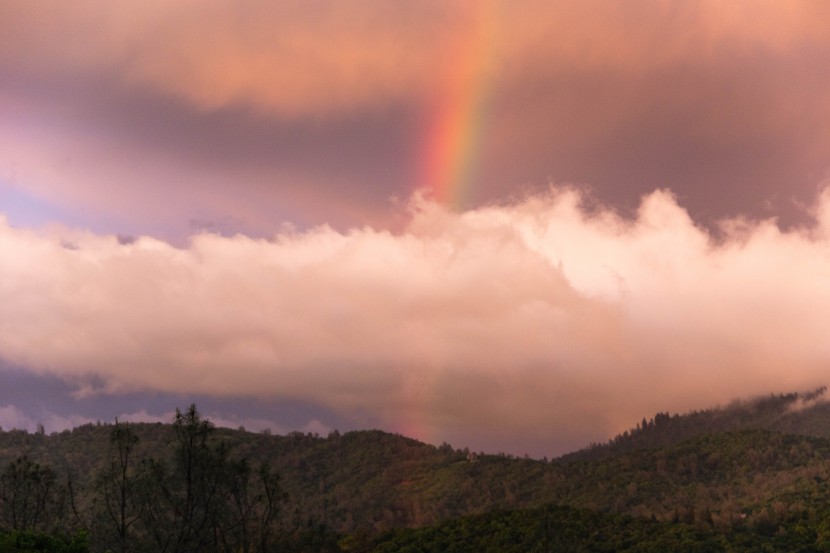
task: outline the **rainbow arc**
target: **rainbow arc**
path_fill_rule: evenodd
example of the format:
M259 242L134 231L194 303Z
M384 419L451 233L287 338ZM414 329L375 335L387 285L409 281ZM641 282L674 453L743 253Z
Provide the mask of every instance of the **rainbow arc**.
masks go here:
M448 58L447 70L443 79L445 85L434 108L427 128L423 156L423 173L418 186L427 190L435 200L453 207L461 207L469 200L477 177L482 138L485 131L493 80L491 71L495 56L495 13L491 2L473 3L475 11L470 27L465 33L461 33L454 50Z

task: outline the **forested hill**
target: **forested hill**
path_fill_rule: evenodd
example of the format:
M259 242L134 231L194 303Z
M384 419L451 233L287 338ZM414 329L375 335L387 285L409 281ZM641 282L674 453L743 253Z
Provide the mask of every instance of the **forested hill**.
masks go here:
M633 428L615 437L603 444L597 444L562 456L559 460L565 462L577 460L594 460L641 448L659 448L674 445L699 436L744 430L763 430L808 436L830 438L830 403L825 399L826 387L822 387L810 392L779 394L756 398L746 401L736 401L727 406L681 414L658 413L651 419L644 419Z
M192 407L170 424L94 424L51 435L14 430L0 433L0 552L5 533L13 530L75 536L80 529L87 534L91 551L497 551L502 550L545 551L546 544L572 540L572 550L635 550L638 543L652 543L658 549L692 541L720 545L713 550L753 551L765 543L779 550L830 551L830 439L817 436L827 410L818 393L774 396L715 410L659 418L601 448L553 461L469 453L446 445L437 447L383 431L335 432L326 437L299 433L277 436L211 427ZM463 548L463 533L491 536L493 547ZM595 524L603 531L586 537L583 530ZM663 437L663 424L675 430L670 438ZM781 549L780 544L797 544L803 549Z

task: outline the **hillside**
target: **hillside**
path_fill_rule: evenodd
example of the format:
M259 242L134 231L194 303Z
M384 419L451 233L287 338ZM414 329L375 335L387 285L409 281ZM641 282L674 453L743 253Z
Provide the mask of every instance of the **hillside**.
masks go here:
M681 414L658 413L651 419L644 419L633 428L613 438L608 443L598 444L561 456L560 461L586 460L597 459L636 449L666 447L703 435L751 429L765 430L809 436L830 438L830 403L825 400L826 387L822 387L810 392L780 394L756 398L746 401L736 401L727 406Z
M325 438L303 433L275 436L212 427L195 412L174 424L88 425L48 436L17 431L0 432L0 529L11 530L9 493L15 477L52 474L54 510L46 510L36 531L60 532L88 529L93 552L120 542L109 505L118 498L119 481L131 485L123 503L125 518L122 545L129 536L132 550L184 551L196 539L179 514L187 504L206 528L213 524L213 538L222 529L224 545L201 543L201 550L232 551L251 536L232 534L242 528L264 540L250 551L407 550L439 550L472 528L476 535L492 535L495 544L512 531L525 536L518 541L541 548L538 521L544 505L560 535L575 534L585 524L606 528L593 540L574 542L576 550L627 550L616 540L630 532L632 543L712 542L741 552L739 544L775 539L817 545L828 536L823 523L830 514L830 438L823 437L828 410L819 391L809 395L786 394L683 415L660 415L611 441L551 462L500 455L473 454L444 445L437 447L382 431L334 432ZM129 460L119 477L119 445L129 444ZM200 475L201 480L183 481L184 466ZM179 544L163 542L167 533L178 536ZM190 489L204 489L205 496L187 493ZM414 543L431 543L431 549L419 549ZM192 507L203 500L205 509Z

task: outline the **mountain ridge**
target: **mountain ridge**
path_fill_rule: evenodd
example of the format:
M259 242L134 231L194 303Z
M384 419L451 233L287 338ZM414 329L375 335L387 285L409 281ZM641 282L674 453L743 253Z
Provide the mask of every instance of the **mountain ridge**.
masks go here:
M755 533L800 524L816 535L826 514L830 521L830 431L830 405L824 399L824 388L806 393L777 394L683 415L659 414L606 443L551 460L479 453L428 444L401 435L375 430L330 433L327 437L297 432L281 436L210 427L192 407L196 422L204 425L204 455L233 467L267 467L280 477L280 513L277 527L287 536L317 536L332 551L349 550L336 544L363 536L362 547L400 538L402 529L410 529L417 540L426 539L416 529L453 528L453 522L481 516L459 524L502 524L494 512L512 513L518 524L543 506L596 513L609 528L619 528L621 517L633 517L632 528L645 533L677 532L706 541L740 532ZM95 529L96 509L100 510L102 476L107 475L113 458L113 435L120 429L134 436L134 464L125 475L147 478L159 470L170 478L181 454L181 426L176 423L90 424L51 435L14 430L0 433L0 477L21 460L53 468L53 473L71 483L76 524ZM593 515L566 515L563 529ZM660 525L648 526L635 521L657 521Z

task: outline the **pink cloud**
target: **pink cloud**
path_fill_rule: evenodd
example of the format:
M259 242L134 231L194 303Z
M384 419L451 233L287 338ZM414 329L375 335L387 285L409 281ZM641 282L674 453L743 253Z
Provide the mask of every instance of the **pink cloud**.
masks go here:
M815 68L827 65L829 8L816 2L756 2L751 4L638 2L609 6L604 2L420 3L354 2L341 4L133 1L116 6L89 0L47 7L17 1L0 7L0 67L14 76L0 90L0 179L73 212L108 220L96 228L113 228L119 224L164 236L181 235L187 220L233 219L235 229L248 234L269 235L283 220L324 221L340 228L365 222L384 224L390 195L406 195L423 170L421 155L433 107L464 67L486 72L486 98L487 123L479 131L481 165L470 206L507 195L518 183L541 187L548 181L592 183L611 201L626 201L659 185L674 188L693 213L727 213L786 213L794 220L804 219L790 200L806 201L825 175L830 142L828 76ZM476 50L488 59L455 59L485 14L492 23L492 43ZM396 145L382 155L375 153L387 137Z
M301 2L262 4L228 2L136 2L114 6L97 0L47 6L18 3L3 6L0 19L0 62L34 72L70 71L115 74L124 86L146 87L210 110L229 105L245 105L261 111L290 115L328 114L404 101L437 90L436 76L441 74L456 41L467 39L481 11L491 11L498 26L493 60L489 70L507 80L536 75L569 67L640 73L673 64L702 60L715 64L723 46L732 42L785 55L805 44L827 44L827 7L813 2L758 2L750 4L638 2L610 6L604 2L539 2L531 0L500 7L495 1L466 5L442 2L420 2L415 5L368 1L320 4Z
M668 191L645 197L635 218L626 220L608 209L585 211L580 193L554 188L549 193L506 204L455 214L427 201L414 199L411 223L400 233L363 228L341 233L327 227L280 234L269 240L200 234L184 249L147 237L122 245L115 237L70 231L37 231L0 225L0 355L11 363L70 379L93 375L104 381L104 391L157 391L305 398L349 417L372 412L388 429L415 429L422 438L457 443L504 444L518 433L528 440L548 440L551 444L603 438L658 410L684 410L777 390L806 389L826 382L830 349L824 339L830 306L827 194L817 202L818 225L782 233L772 221L724 223L725 237L716 241L693 222Z

